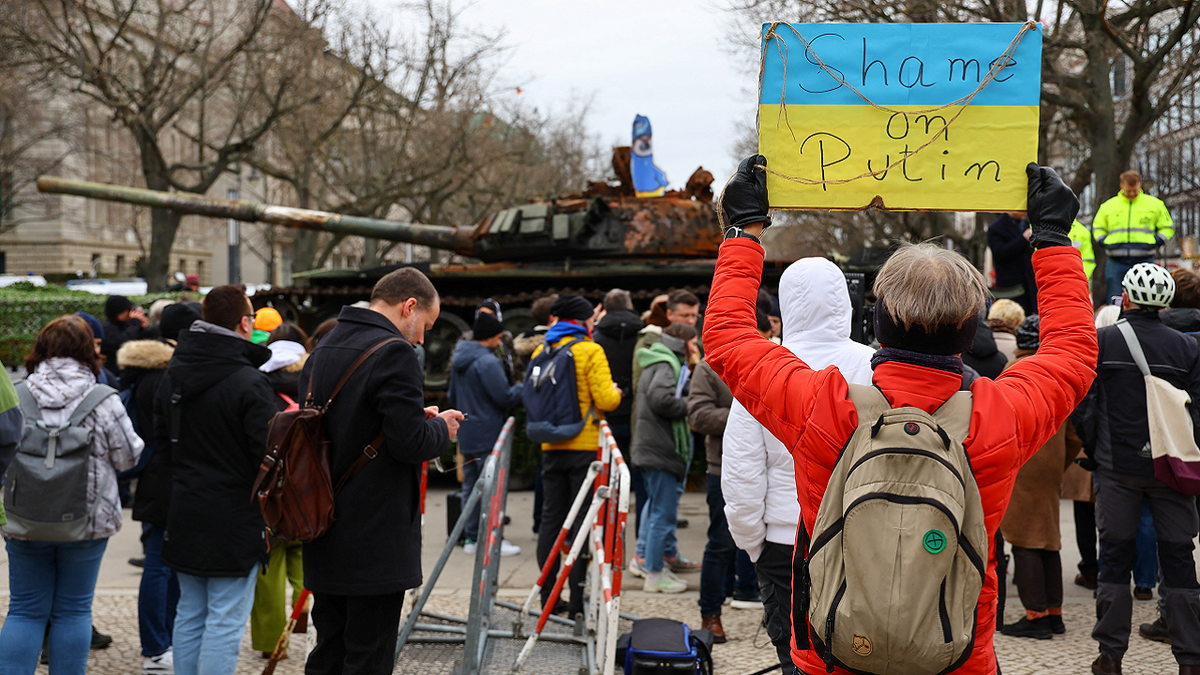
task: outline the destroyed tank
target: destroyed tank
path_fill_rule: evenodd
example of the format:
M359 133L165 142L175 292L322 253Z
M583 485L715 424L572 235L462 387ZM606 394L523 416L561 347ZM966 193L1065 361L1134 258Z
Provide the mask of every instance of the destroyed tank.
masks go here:
M713 208L712 175L700 167L681 190L650 198L635 198L629 178L629 148L616 148L613 164L618 179L611 183L591 183L582 194L533 202L494 212L470 227L417 224L350 216L315 211L47 177L38 179L39 190L173 210L181 213L256 222L415 244L452 252L480 262L412 263L432 279L440 295L442 310L436 325L425 335L426 390L442 390L448 385L449 358L456 341L469 330L475 308L488 296L502 305L504 326L516 336L534 324L529 307L536 298L552 293L577 293L596 303L613 287L630 291L638 310L647 309L655 296L676 289L687 289L706 301L723 232ZM328 318L336 316L342 306L367 299L375 280L403 265L388 265L364 270L322 269L293 275L293 285L257 291L253 299L255 306L270 304L309 331ZM774 288L783 267L769 262L764 283Z

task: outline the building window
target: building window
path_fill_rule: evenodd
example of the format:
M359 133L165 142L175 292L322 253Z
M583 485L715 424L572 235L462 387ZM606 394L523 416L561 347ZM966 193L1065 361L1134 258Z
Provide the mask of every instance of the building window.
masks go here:
M196 266L196 273L202 284L204 280L204 261L197 261Z
M6 266L6 252L0 250L0 274L7 273Z
M114 271L117 276L121 276L125 271L125 255L117 255L115 258L115 269Z
M93 276L98 276L101 272L102 261L100 253L91 253L90 271Z
M178 271L181 273L186 274L186 260L181 258L178 262Z
M12 216L13 204L15 196L12 191L12 171L0 171L0 221L8 220Z

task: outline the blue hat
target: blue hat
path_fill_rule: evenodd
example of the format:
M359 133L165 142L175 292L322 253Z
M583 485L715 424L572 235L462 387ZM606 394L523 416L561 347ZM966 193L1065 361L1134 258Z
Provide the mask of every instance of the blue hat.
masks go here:
M86 322L92 330L93 334L96 339L103 339L105 336L101 322L89 313L80 311L76 314Z
M652 135L650 120L646 117L641 115L636 115L633 125L633 130L632 134L633 138L645 135Z

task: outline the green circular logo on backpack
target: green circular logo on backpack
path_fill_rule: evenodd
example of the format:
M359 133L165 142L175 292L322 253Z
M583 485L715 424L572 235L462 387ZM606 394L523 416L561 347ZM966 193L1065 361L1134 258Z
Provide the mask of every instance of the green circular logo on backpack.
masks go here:
M931 529L924 534L923 539L923 544L925 549L932 554L937 554L943 551L946 546L946 537L942 531L935 529Z

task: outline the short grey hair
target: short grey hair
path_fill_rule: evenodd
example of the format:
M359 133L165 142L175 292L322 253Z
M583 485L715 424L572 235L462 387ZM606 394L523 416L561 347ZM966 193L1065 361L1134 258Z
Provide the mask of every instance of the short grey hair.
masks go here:
M962 255L930 243L904 245L892 255L880 270L874 284L874 295L886 303L887 310L893 321L907 329L917 326L929 331L945 325L959 326L982 310L988 296L988 289L983 275Z
M614 288L605 294L603 301L603 308L608 312L620 310L624 309L629 310L633 310L633 305L630 292L619 288Z

